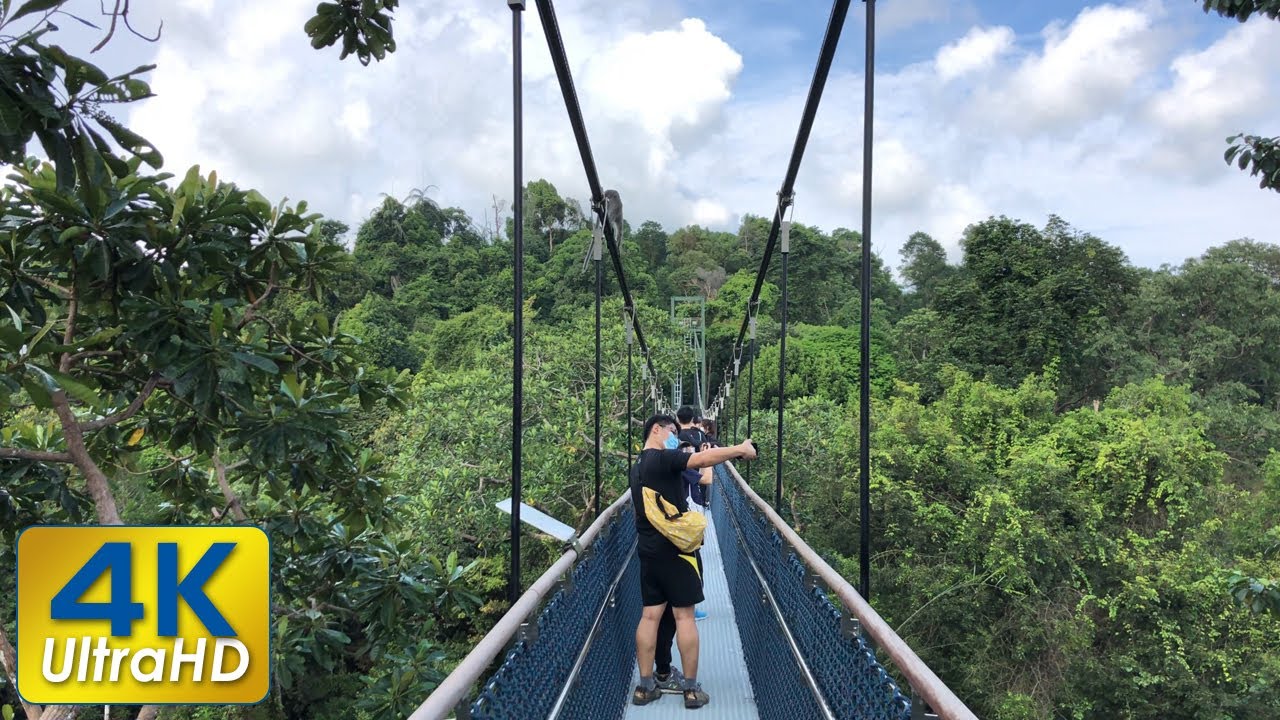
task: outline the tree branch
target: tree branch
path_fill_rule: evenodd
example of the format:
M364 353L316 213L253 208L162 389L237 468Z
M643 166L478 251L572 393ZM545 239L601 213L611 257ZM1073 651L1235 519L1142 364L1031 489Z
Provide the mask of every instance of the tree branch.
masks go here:
M70 356L70 367L67 369L73 368L81 360L92 357L121 357L125 354L119 351L107 350L95 350L93 351L85 351L76 353Z
M157 374L153 374L148 380L139 394L125 410L98 420L78 423L79 431L84 432L89 432L113 425L128 419L133 416L140 410L147 399L161 382L161 377Z
M74 285L72 285L70 295L68 299L68 316L63 338L63 346L70 346L74 337L75 326L77 318L78 308L78 297ZM70 370L72 352L69 350L64 352L60 361L59 368L61 373L65 374ZM72 272L74 277L74 262Z
M73 463L73 458L69 453L61 452L52 452L31 450L22 448L12 448L0 447L0 459L12 459L29 460L41 462Z
M96 46L92 48L90 52L94 53L103 48L110 40L113 37L120 12L120 4L121 0L115 0L115 6L113 10L108 13L104 10L104 14L109 14L111 19L109 28L106 35Z
M238 331L243 329L245 325L252 321L256 315L257 308L265 301L266 301L277 287L277 266L273 264L270 270L268 284L262 295L252 301L246 309L244 314L236 329Z
M83 431L71 408L64 391L59 390L51 394L52 403L61 423L63 432L72 461L85 477L88 490L95 502L99 523L103 525L119 525L123 524L110 489L108 479L90 455L84 442Z
M227 468L220 457L220 450L215 450L212 456L212 462L214 466L216 480L221 491L228 504L228 508L236 521L243 523L249 521L242 508L241 501L230 485L227 476Z

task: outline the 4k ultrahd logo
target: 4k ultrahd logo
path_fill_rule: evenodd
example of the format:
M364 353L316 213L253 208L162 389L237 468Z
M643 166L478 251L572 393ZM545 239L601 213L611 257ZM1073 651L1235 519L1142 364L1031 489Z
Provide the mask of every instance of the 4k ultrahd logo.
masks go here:
M17 539L18 692L26 701L41 704L231 704L260 702L268 694L270 665L269 542L263 530L252 527L42 527L27 528Z

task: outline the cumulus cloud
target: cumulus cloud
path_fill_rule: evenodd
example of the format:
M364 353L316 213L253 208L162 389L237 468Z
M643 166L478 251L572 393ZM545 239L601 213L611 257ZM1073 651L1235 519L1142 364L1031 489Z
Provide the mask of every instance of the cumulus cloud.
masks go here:
M998 213L1041 224L1051 212L1125 249L1137 263L1175 262L1236 236L1280 243L1273 197L1221 162L1222 137L1238 130L1268 131L1280 111L1280 27L1273 23L1219 24L1191 45L1157 0L1097 5L1032 27L995 17L962 22L934 0L886 0L881 23L920 24L949 13L954 32L876 77L873 247L895 266L897 250L914 230L929 232L957 258L964 226ZM510 12L483 0L466 0L428 9L410 4L397 11L398 53L368 68L310 49L301 30L314 0L222 0L216 11L208 0L181 0L165 10L165 37L151 51L160 67L150 78L159 97L137 106L128 122L162 149L173 172L195 163L273 196L309 200L315 209L356 224L387 194L401 197L418 188L443 204L461 206L480 221L494 196L511 198ZM691 222L732 231L743 214L770 215L787 164L816 48L803 47L791 65L752 65L719 32L716 16L692 17L679 0L620 3L562 0L557 10L602 183L621 190L631 224L654 218L670 230ZM862 58L845 43L837 57L796 186L795 220L826 228L861 226ZM565 195L586 201L586 181L536 12L530 5L525 42L525 179L547 178ZM744 77L772 89L742 93Z
M1012 48L1015 38L1012 28L1005 26L990 28L973 28L960 40L943 46L936 55L935 62L939 76L944 80L950 80L972 72L982 70L991 66L998 57Z
M1255 22L1236 26L1207 48L1180 54L1171 63L1173 84L1151 97L1146 107L1146 119L1158 132L1156 145L1146 157L1148 166L1155 171L1188 173L1201 180L1213 179L1220 168L1202 165L1200 159L1223 149L1222 138L1255 123L1261 124L1273 117L1280 95L1280 75L1273 70L1280 65L1280 24Z
M1033 133L1049 130L1069 130L1090 119L1125 105L1138 85L1156 67L1164 45L1163 33L1153 32L1154 10L1103 5L1085 9L1068 25L1056 22L1043 29L1043 49L1026 57L1003 88L992 96L988 109L1003 116L1011 125L1022 132Z

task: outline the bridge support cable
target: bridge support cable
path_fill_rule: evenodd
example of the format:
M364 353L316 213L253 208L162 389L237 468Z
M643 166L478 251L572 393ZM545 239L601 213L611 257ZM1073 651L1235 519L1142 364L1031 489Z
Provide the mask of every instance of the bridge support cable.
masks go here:
M864 598L870 599L870 469L869 456L870 434L870 362L871 247L872 155L874 92L875 24L875 0L864 0L866 7L866 42L864 108L862 220L860 403L860 459L860 553L859 557L860 573L859 591Z
M520 513L522 490L522 462L523 346L523 224L522 135L522 15L525 5L524 0L507 0L512 13L514 149L513 164L514 185L513 292L513 331L512 460L512 507L510 519L510 565L508 583L508 598L513 604L520 595L521 580L520 565Z
M628 306L625 310L624 324L625 342L627 349L628 359L626 389L626 424L627 428L626 437L627 467L631 468L633 444L632 435L634 422L633 411L633 347L632 310Z
M737 426L738 418L738 379L741 356L741 348L739 347L734 349L734 361L733 382L731 386L732 401L731 422L731 444L737 444L738 440L738 430Z
M615 238L611 224L605 222L603 191L593 156L555 13L552 0L535 0L539 15L581 158L591 194L591 206L603 228L605 241L626 307L632 308L636 339L647 364L650 377L656 381L658 376L654 369L651 356L640 325L634 313L635 304L625 274L621 260L620 249L621 238Z
M838 572L819 556L742 478L730 463L718 467L713 491L721 494L711 507L718 524L722 513L728 514L743 537L742 551L764 578L760 585L769 590L767 599L778 605L793 646L802 659L797 662L807 682L811 679L830 710L838 718L907 718L936 717L945 720L978 720L975 714L954 694ZM758 628L742 628L745 643L766 656L751 671L759 702L768 704L772 695L786 696L794 707L809 701L787 684L775 692L762 691L782 669L777 656L789 642L747 642L747 634L759 632ZM922 698L935 714L924 714L922 704L909 701L876 658L880 654L887 655L915 697ZM762 707L760 716L795 717L795 711L768 712ZM743 574L741 569L731 567L730 552L724 552L726 573ZM749 599L750 591L741 587L733 589L737 596Z
M749 304L750 346L748 361L749 368L748 375L747 418L746 438L752 437L753 402L754 382L754 361L756 353L757 314L759 306L759 299ZM754 463L747 463L747 481L750 482Z
M851 0L836 0L833 6L795 140L784 180L778 194L781 201L789 205L793 196L794 185L830 69ZM779 234L782 215L775 213L763 256L749 304L758 302ZM748 318L745 317L735 344L741 345L747 331Z
M601 353L601 312L603 277L602 255L601 250L602 228L598 225L593 236L592 250L595 272L595 357L594 380L594 447L593 451L594 463L594 501L593 508L594 516L598 517L600 513L601 473L601 368L602 364Z
M782 294L779 369L779 387L777 417L776 478L775 495L775 507L781 513L784 439L785 378L786 366L786 342L788 327L788 262L790 247L789 239L790 231L790 221L781 221L781 290ZM785 211L781 201L777 211L779 217Z

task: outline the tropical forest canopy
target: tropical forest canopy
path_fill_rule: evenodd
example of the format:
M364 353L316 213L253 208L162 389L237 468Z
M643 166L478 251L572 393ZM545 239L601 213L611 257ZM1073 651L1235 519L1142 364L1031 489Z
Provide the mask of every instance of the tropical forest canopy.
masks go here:
M0 653L0 704L20 718L69 717L69 709L22 705L12 686L14 537L32 523L258 523L273 535L274 690L268 703L250 709L111 708L112 717L329 719L407 715L506 609L507 521L493 506L511 491L512 234L417 194L387 199L355 228L270 199L203 168L164 173L160 153L100 108L150 94L138 72L115 77L50 46L37 30L8 41L1 131L10 183L0 190ZM872 605L981 718L1266 718L1280 715L1280 587L1280 247L1227 237L1201 256L1157 269L1134 267L1121 250L1059 218L992 217L968 227L955 254L923 232L901 239L901 267L872 258ZM856 231L794 225L790 241L783 516L839 571L856 578L860 238ZM593 271L582 271L591 236L583 203L542 179L525 186L525 500L582 529L592 518ZM746 216L735 233L628 219L621 257L661 377L692 367L666 309L671 295L705 296L712 388L729 358L768 238L768 218ZM722 421L721 438L743 437L748 404L763 458L755 482L773 483L781 310L776 261L763 288L752 396L741 383L736 428ZM623 490L627 449L626 351L617 279L606 276L603 412L605 489L610 499ZM371 20L350 50L365 62L393 50L389 21ZM524 582L531 582L561 551L553 541L526 538ZM342 37L333 18L307 25L319 48ZM384 20L396 2L364 3ZM635 421L644 397L636 356Z

